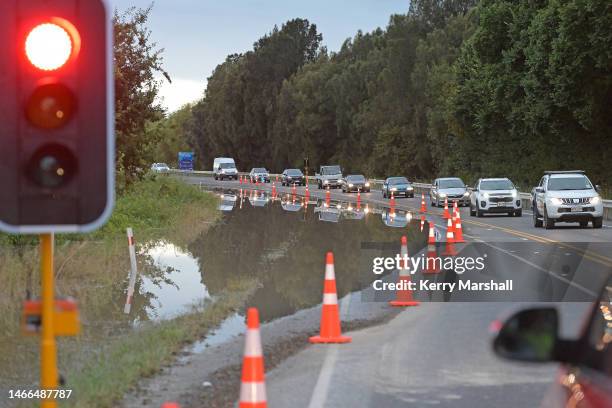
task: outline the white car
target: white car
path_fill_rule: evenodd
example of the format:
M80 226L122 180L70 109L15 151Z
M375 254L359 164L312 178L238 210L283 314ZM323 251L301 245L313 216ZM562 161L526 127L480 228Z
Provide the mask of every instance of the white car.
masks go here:
M470 215L481 217L487 213L506 213L510 216L522 216L522 202L518 190L508 178L484 178L478 180L473 189L470 196Z
M168 165L164 163L153 163L151 167L151 170L156 173L165 173L169 171L170 169Z
M225 178L237 180L238 178L238 171L235 164L234 159L230 158L225 158L221 157L219 158L215 158L213 164L213 174L215 180L224 180Z
M603 201L598 192L599 186L593 185L583 171L547 171L538 184L532 191L533 219L534 227L544 227L549 230L554 227L556 222L578 222L582 228L587 227L590 220L594 228L601 228L603 224Z

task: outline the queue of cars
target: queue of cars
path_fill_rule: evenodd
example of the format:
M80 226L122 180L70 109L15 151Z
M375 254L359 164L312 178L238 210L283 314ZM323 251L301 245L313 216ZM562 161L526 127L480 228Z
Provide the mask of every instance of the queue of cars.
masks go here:
M553 228L557 222L576 222L584 229L590 222L594 228L601 228L603 224L603 201L599 193L599 186L592 184L583 171L547 171L532 192L530 202L534 227ZM509 178L479 178L472 188L457 177L443 177L434 180L429 191L429 200L432 206L441 206L446 203L469 207L471 216L482 217L487 214L505 214L516 217L522 217L524 201L518 189ZM315 174L314 179L319 189L341 188L343 192L371 192L371 184L364 175L358 174L343 175L340 165L323 165ZM382 198L397 197L414 197L415 189L407 178L400 176L386 178L382 185ZM215 179L237 179L239 175L232 158L215 158L213 169ZM291 168L284 170L281 176L282 186L297 185L303 186L307 184L307 179L300 169ZM253 168L249 174L251 181L270 182L270 173L264 168Z

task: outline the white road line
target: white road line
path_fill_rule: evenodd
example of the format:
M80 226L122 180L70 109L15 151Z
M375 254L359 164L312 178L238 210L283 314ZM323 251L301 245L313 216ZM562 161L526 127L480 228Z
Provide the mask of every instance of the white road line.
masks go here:
M329 347L322 366L309 403L308 408L323 408L327 404L325 404L329 390L332 376L337 358L339 345L335 344L326 347ZM351 297L351 292L340 301L340 313L343 319L348 315Z

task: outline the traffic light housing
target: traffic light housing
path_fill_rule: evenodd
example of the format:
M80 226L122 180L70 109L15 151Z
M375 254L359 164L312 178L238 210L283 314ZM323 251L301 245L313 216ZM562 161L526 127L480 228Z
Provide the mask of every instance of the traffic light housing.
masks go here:
M90 231L102 225L110 216L114 199L114 110L112 52L112 30L109 5L103 0L64 0L51 2L47 0L1 0L0 5L0 76L2 91L0 98L0 223L0 230L15 233L78 232Z

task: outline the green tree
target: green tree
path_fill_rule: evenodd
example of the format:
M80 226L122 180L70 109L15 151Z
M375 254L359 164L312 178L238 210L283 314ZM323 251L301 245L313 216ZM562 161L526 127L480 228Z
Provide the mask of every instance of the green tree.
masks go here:
M116 111L115 118L117 155L118 188L141 177L148 167L146 152L151 149L151 141L146 129L146 123L163 118L164 110L156 100L159 85L154 76L158 71L171 80L162 67L162 51L150 39L150 30L146 27L152 5L145 9L131 8L122 13L116 11L113 18L114 34L115 98Z

